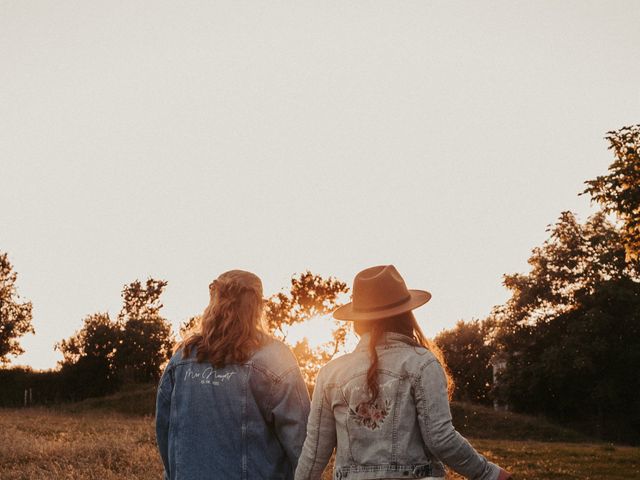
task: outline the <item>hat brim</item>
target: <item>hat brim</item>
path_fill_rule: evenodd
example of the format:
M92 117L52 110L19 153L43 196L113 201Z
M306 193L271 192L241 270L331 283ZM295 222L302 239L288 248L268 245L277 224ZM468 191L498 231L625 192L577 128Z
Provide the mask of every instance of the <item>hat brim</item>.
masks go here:
M354 311L353 302L344 305L336 309L333 313L333 317L338 320L353 321L360 321L375 320L392 317L419 307L427 303L431 298L431 292L420 290L409 290L410 295L410 299L400 305L387 309L365 312Z

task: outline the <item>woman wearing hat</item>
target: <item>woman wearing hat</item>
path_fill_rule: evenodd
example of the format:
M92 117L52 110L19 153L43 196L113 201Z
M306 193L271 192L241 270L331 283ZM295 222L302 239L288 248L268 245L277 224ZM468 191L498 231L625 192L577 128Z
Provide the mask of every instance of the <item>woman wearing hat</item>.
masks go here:
M163 463L165 480L230 479L292 479L305 435L305 429L309 408L309 396L295 357L285 345L265 334L262 327L263 308L262 283L256 275L246 271L232 270L221 275L210 284L210 302L202 316L201 331L189 337L180 345L163 373L157 392L156 425L157 442Z
M338 308L333 314L335 319L353 321L355 330L362 338L353 352L331 361L320 370L312 400L306 438L295 474L295 480L319 479L336 447L334 478L340 480L399 479L403 478L441 479L445 477L444 463L467 478L483 480L510 479L508 473L479 454L452 426L448 397L453 387L440 350L424 336L411 311L429 301L431 293L420 290L408 290L396 268L390 265L369 268L356 275L353 286L353 302Z

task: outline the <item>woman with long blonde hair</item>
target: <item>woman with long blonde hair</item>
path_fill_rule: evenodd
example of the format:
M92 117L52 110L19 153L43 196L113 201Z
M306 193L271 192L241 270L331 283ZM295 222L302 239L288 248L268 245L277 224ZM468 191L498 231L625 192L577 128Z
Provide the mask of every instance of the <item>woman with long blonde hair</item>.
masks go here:
M451 421L449 400L453 387L444 359L438 347L426 338L411 311L428 302L432 294L422 290L409 290L395 267L388 265L365 269L356 275L353 286L353 301L334 311L334 319L354 321L354 328L361 338L355 351L331 361L320 370L314 391L306 438L295 476L295 480L318 480L335 449L334 479L342 480L401 479L412 478L445 480L445 464L466 477L481 480L503 480L511 477L508 473L479 454L454 428Z
M233 270L222 274L210 284L210 302L202 316L200 329L178 345L161 378L157 393L156 426L157 443L163 463L165 480L230 479L251 479L256 478L289 479L293 476L304 438L309 408L309 397L295 358L285 345L266 334L263 327L263 293L261 280L251 272Z

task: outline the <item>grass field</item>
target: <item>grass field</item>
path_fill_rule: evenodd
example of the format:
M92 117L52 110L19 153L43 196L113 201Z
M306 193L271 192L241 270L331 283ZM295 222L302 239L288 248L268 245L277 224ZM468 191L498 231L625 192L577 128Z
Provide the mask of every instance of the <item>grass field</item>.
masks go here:
M64 479L83 480L160 479L162 470L155 444L152 416L134 416L100 410L73 412L35 408L21 410L0 408L0 480ZM508 468L517 474L517 479L598 479L616 480L640 478L640 448L593 443L579 443L506 440L471 439L472 443L490 459ZM463 478L450 474L449 479ZM331 478L327 471L326 480Z

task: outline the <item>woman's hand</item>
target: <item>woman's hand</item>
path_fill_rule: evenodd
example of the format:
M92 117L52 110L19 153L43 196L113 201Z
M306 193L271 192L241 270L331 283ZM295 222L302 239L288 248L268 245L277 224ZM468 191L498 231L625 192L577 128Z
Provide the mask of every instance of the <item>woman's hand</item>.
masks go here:
M512 475L508 472L505 470L501 468L500 470L500 474L499 475L498 480L507 480L512 479Z

